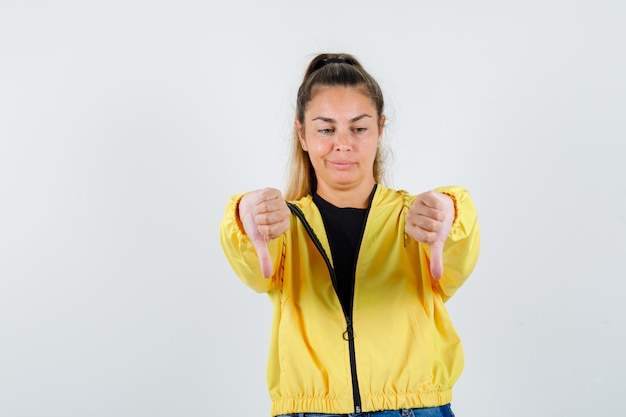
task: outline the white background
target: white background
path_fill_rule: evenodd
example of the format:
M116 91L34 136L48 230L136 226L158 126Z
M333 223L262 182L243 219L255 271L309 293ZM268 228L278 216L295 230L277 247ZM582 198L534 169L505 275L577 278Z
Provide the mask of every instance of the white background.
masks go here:
M626 139L626 4L621 1L327 1L146 1L0 1L0 417L270 415L265 376L271 314L268 297L254 293L235 278L219 246L218 225L230 194L267 186L283 188L296 91L307 63L318 52L353 52L380 83L386 95L389 124L385 139L393 150L390 186L418 193L440 185L457 184L468 188L475 200L482 229L482 252L473 276L447 305L466 350L466 369L456 387L453 405L458 416L582 416L621 415L626 375L626 310L624 306L626 243L626 175L623 146Z

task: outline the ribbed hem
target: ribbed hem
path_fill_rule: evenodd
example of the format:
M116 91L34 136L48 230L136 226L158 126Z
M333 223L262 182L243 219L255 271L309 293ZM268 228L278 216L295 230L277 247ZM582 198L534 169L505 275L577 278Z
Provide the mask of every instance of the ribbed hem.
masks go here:
M439 391L410 393L385 394L370 396L366 395L362 395L361 399L362 403L362 412L370 412L384 410L389 410L436 407L450 403L452 399L452 389ZM300 413L304 412L313 413L340 414L347 414L354 413L354 406L351 398L344 398L340 399L336 398L323 397L309 398L304 398L278 399L273 401L271 411L272 417L283 414Z

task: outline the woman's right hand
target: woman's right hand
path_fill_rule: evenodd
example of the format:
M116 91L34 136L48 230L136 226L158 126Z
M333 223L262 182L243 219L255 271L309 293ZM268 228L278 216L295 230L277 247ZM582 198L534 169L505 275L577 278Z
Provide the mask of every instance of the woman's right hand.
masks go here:
M265 189L254 191L247 194L242 198L239 204L239 218L244 228L245 232L251 240L258 256L262 272L265 278L269 278L272 274L273 270L273 266L267 245L268 241L281 235L289 229L290 225L290 211L280 191L272 188L265 188Z

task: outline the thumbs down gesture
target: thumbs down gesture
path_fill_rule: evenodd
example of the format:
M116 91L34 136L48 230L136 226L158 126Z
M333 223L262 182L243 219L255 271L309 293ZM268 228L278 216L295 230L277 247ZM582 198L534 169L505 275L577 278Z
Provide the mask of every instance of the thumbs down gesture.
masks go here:
M417 241L429 245L431 253L430 262L430 271L433 278L440 279L443 275L443 250L445 242L451 230L455 215L455 210L454 203L450 197L444 194L433 191L428 191L417 196L415 201L406 214L406 224L405 229L407 234Z
M272 188L265 188L265 189L254 191L247 194L242 198L239 204L239 217L245 232L251 240L254 247L257 253L262 273L265 278L269 278L272 274L273 270L273 265L268 248L268 242L286 232L290 226L290 211L280 191Z

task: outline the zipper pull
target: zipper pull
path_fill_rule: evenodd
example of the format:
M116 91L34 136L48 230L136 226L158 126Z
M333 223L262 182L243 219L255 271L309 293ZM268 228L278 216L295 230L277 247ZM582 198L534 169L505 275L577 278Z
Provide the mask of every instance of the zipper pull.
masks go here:
M349 341L354 340L354 332L352 324L350 319L347 319L347 327L343 334L343 338L345 341Z

